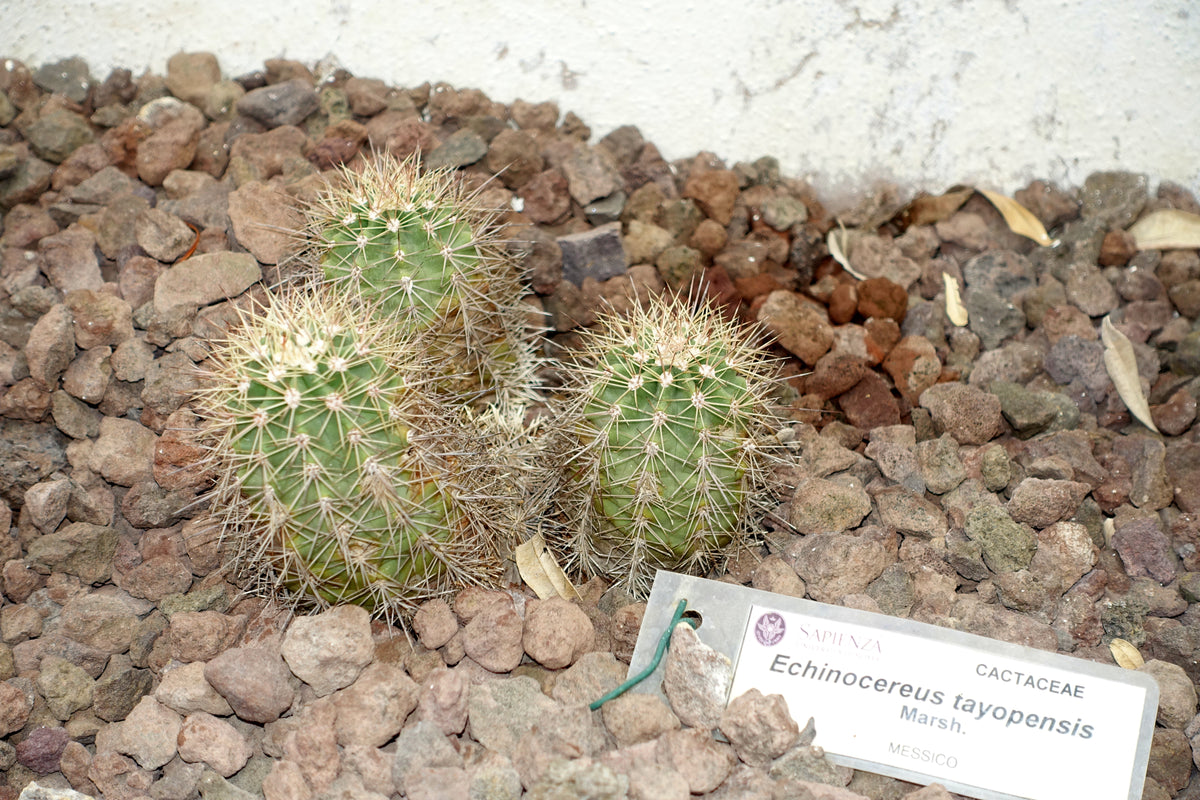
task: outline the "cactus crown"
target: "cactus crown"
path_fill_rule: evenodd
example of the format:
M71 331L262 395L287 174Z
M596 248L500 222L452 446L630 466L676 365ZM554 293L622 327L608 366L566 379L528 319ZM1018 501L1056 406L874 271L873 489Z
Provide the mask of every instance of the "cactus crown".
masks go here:
M381 315L424 335L423 347L430 352L448 380L445 387L469 395L529 395L537 362L525 331L525 314L520 304L523 277L512 256L503 249L495 216L450 171L421 171L415 159L400 161L382 154L366 161L359 171L343 170L339 182L320 195L308 210L307 252L301 256L342 292L361 297L376 305Z
M654 298L647 309L636 307L628 317L609 317L602 328L587 335L577 402L571 411L579 448L576 459L579 481L592 500L575 547L585 568L603 572L619 571L629 588L644 592L655 568L692 569L708 566L722 550L743 537L744 522L752 500L763 480L767 455L766 398L772 383L772 365L746 336L711 307Z

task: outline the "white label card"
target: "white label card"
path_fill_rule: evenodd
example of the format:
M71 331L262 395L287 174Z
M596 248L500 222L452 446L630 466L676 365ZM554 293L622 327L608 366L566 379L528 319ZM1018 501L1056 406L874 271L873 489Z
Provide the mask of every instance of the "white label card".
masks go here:
M954 792L987 800L1060 800L1065 797L1086 797L1092 800L1133 800L1140 797L1157 708L1158 684L1145 674L907 620L838 607L660 571L651 596L630 674L642 666L643 637L664 629L678 599L688 599L688 610L701 616L700 639L730 657L735 666L730 698L752 689L785 697L792 716L801 724L813 717L818 745L838 763L919 783L941 783Z

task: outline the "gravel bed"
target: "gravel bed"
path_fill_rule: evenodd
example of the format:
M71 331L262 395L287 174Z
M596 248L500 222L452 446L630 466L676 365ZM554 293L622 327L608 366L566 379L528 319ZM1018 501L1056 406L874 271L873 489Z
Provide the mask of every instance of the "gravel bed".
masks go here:
M763 324L785 364L780 439L797 458L778 478L790 488L768 520L760 546L711 577L786 594L905 617L1109 664L1113 637L1135 644L1163 689L1144 798L1200 798L1200 729L1195 682L1200 676L1200 449L1195 424L1200 385L1200 259L1195 251L1138 251L1126 228L1154 208L1200 209L1186 189L1131 173L1095 173L1077 190L1036 181L1015 194L1059 242L1046 248L1013 233L982 194L914 221L905 195L888 186L834 215L804 182L781 175L773 158L728 165L708 152L670 164L630 126L593 141L584 121L550 103L495 103L478 91L440 84L403 88L281 59L230 80L210 53L176 54L164 76L116 70L101 81L78 58L36 67L0 60L0 529L0 800L35 782L51 797L204 798L773 798L938 800L952 794L833 765L813 746L805 710L752 692L723 707L704 702L704 674L676 668L672 701L631 693L590 712L586 705L623 681L645 606L595 578L582 583L583 601L537 600L519 589L469 590L422 605L407 636L350 606L296 619L229 583L204 513L190 370L234 313L278 278L300 219L294 202L315 196L327 171L374 148L456 169L506 216L515 252L528 270L530 315L547 320L546 353L563 353L605 304L620 309L665 289L686 290L701 280L732 315ZM1130 339L1159 435L1132 419L1106 372L1099 325L1105 316ZM850 256L859 281L829 257L825 235L840 222L865 232ZM943 273L959 280L970 323L957 328L946 318ZM713 661L689 630L679 629L670 658Z

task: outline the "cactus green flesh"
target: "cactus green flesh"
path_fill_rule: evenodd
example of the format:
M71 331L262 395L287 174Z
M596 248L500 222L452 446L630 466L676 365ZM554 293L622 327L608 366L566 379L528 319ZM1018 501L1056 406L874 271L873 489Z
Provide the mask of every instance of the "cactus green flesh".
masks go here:
M493 213L481 205L476 195L466 191L450 172L436 171L421 173L417 163L380 155L366 162L358 172L344 171L338 183L320 196L308 210L308 251L304 256L336 290L363 298L388 320L422 334L422 346L441 372L443 390L461 393L467 401L483 395L529 397L537 364L524 322L522 275L501 244Z
M219 479L212 505L236 551L235 562L268 590L280 589L319 605L351 602L390 616L459 582L489 583L499 574L499 514L485 503L474 503L467 494L495 494L482 487L495 473L450 416L438 413L439 399L425 395L412 343L349 300L321 291L313 295L291 295L271 300L260 315L247 317L210 359L210 382L200 400L213 432Z
M587 366L583 367L578 403L569 411L579 443L575 474L585 496L590 496L590 512L574 545L585 569L618 574L631 589L644 592L654 568L694 570L711 564L724 549L744 537L745 520L765 467L765 398L771 384L769 361L733 326L709 308L696 309L682 302L653 301L648 309L635 309L628 318L609 318L605 328L586 337Z

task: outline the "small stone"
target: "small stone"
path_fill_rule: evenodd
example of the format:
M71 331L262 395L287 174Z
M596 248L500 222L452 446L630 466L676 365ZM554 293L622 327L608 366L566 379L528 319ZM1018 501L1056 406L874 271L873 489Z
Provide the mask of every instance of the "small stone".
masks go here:
M753 588L787 596L801 598L805 597L807 589L804 583L786 561L779 554L771 554L761 561L754 569L751 575L751 584Z
M443 667L439 667L432 670L424 679L422 683L415 713L417 720L431 722L447 735L458 735L464 731L468 717L470 684L464 670L458 669L453 670Z
M849 487L823 479L811 478L798 485L789 506L789 522L798 532L807 534L834 533L855 528L871 510L870 498L864 490L858 487Z
M281 654L294 674L312 687L317 696L323 696L353 683L374 656L374 645L371 637L369 612L357 606L339 606L309 617L299 617L293 621L283 639Z
M158 769L174 758L177 752L177 740L183 721L178 714L157 702L152 696L145 696L121 724L117 751L130 756L144 769Z
M1074 515L1083 499L1092 490L1088 484L1072 481L1035 478L1026 478L1014 488L1007 508L1012 519L1019 523L1026 523L1036 528L1042 528Z
M714 729L719 724L732 678L732 665L728 657L703 644L690 625L680 624L673 630L664 668L663 689L679 722L691 728ZM795 571L783 564L796 580Z
M1197 694L1194 684L1181 666L1155 659L1151 659L1143 664L1137 671L1151 675L1159 685L1159 703L1157 715L1157 723L1165 728L1183 730L1192 722L1196 715L1197 705Z
M1001 408L999 399L974 387L959 383L942 383L931 387L920 395L920 406L928 409L938 430L950 434L961 444L985 444L1001 432Z
M1037 285L1037 278L1034 266L1024 255L1011 250L991 250L969 258L962 266L963 281L967 287L989 291L1003 297L1013 298Z
M757 319L783 346L807 364L813 365L829 350L834 341L832 327L824 310L793 292L785 290L779 290L769 293L757 313Z
M868 371L852 388L838 396L837 403L846 416L847 422L862 430L870 430L879 427L899 424L901 416L899 406L884 379L874 372ZM923 395L928 394L928 389Z
M59 763L64 749L71 738L63 727L39 727L29 733L27 737L16 745L16 758L21 765L40 775L46 775L59 771ZM29 793L27 788L21 795Z
M461 128L449 136L439 145L428 153L423 162L423 166L428 169L458 169L476 163L488 153L488 145L482 136L469 128Z
M691 173L681 194L685 198L694 199L707 216L723 226L727 226L731 221L739 189L737 176L732 170L711 169Z
M600 708L606 727L620 748L654 740L664 733L680 729L680 721L662 699L655 695L631 692L608 701Z
M19 730L25 725L33 708L35 692L31 690L27 692L10 680L0 683L0 729L4 736Z
M990 384L990 392L999 399L1002 413L1019 438L1028 438L1044 431L1058 418L1057 407L1050 402L1050 392L1032 391L1017 383L998 379Z
M868 585L882 574L884 570L896 560L894 551L890 552L873 532L879 533L879 528L866 528L860 533L816 533L802 538L789 546L783 555L799 576L805 581L809 596L818 602L837 603L843 596L863 593Z
M967 536L980 545L985 563L994 573L1009 572L1028 568L1037 546L1037 540L1029 529L1015 522L1002 507L980 504L970 511L965 521L964 530Z
M232 707L208 682L204 677L205 664L199 661L175 666L163 672L159 685L154 692L155 700L183 715L201 711L218 716L227 716L233 713Z
M873 500L885 525L906 536L914 536L925 540L946 535L948 526L945 514L938 506L924 498L924 496L902 486L893 486L874 493Z
M1090 317L1097 317L1105 315L1117 307L1120 299L1112 285L1098 268L1089 271L1078 270L1072 273L1066 285L1067 298L1074 305Z
M492 603L484 607L462 630L463 646L467 654L483 668L496 673L508 673L518 665L524 652L522 645L523 621L514 608L511 599L506 598L503 602Z
M922 392L937 382L942 372L942 364L932 343L923 336L905 336L893 347L882 363L883 368L891 375L899 393L912 404L916 404Z
M573 148L561 164L561 169L567 180L570 196L581 206L586 206L617 191L623 187L624 181L608 153L602 149L579 145Z
M336 729L339 743L343 746L354 745L381 747L398 734L409 715L416 707L420 689L398 665L374 663L365 668L353 684L333 694L333 704L337 711Z
M550 695L563 706L586 705L603 696L625 681L628 665L617 660L612 653L591 652L584 655L571 667L559 674Z
M1139 516L1117 525L1112 540L1112 545L1120 557L1127 573L1132 577L1148 577L1164 585L1175 579L1176 567L1171 551L1170 540L1156 517Z
M789 714L786 700L780 695L763 695L756 689L752 689L731 701L722 716L719 729L730 741L740 759L750 766L765 766L795 745L800 737L799 727Z
M524 651L533 659L549 669L559 669L570 666L582 655L591 649L595 636L594 627L584 611L578 606L563 598L555 597L528 606L523 630L522 643Z
M586 232L558 237L556 241L562 252L562 277L577 286L582 286L584 279L590 277L599 282L626 273L628 263L621 237L621 224L614 222Z
M185 253L193 241L193 231L178 217L156 208L149 208L140 213L135 223L135 233L138 245L150 256L161 262L169 263L173 262Z
M159 276L155 284L154 297L155 308L161 313L167 313L178 308L200 307L224 299L235 297L263 277L261 270L253 255L241 253L217 252L198 255L168 269Z
M191 763L203 762L219 775L227 778L242 769L253 752L250 743L228 722L205 712L195 712L184 719L177 736L178 755L183 761Z
M1093 219L1105 228L1126 229L1133 223L1144 207L1148 198L1148 182L1146 176L1127 172L1096 172L1087 177L1080 192L1082 203L1081 214L1086 219Z
M523 202L522 212L537 224L554 224L567 215L571 206L571 197L568 191L568 180L558 168L552 168L541 172L534 176L518 190L518 196Z
M82 581L89 584L103 583L111 578L113 556L117 549L118 533L114 528L85 522L78 522L63 526L54 533L39 537L28 546L27 559L29 564L77 576Z
M469 723L473 738L485 747L511 757L519 742L542 717L557 713L559 707L557 703L544 695L536 681L527 677L515 677L504 680L494 680L472 686L470 690L469 709Z
M176 97L194 106L201 107L214 85L221 80L221 72L217 57L211 53L205 52L186 53L180 52L171 56L167 62L166 87Z
M301 78L297 78L251 90L236 103L237 111L261 123L268 128L298 125L320 108L320 98L310 83Z
M890 318L903 323L907 309L907 294L904 288L884 277L863 280L857 287L857 312L865 318Z
M459 629L457 620L448 602L440 597L424 602L418 609L413 618L412 626L422 645L428 649L435 650L443 646Z
M74 321L75 344L83 351L99 347L117 347L134 336L131 305L125 300L105 292L84 289L68 292L63 301L70 310Z
M289 675L288 668L279 655L264 648L239 647L223 652L204 666L204 678L229 704L240 718L249 722L264 723L273 722L292 706L294 693L288 681Z
M936 438L916 443L915 447L919 469L927 490L932 494L941 495L954 489L966 479L968 473L959 455L959 446L956 440L947 433Z
M303 228L303 217L296 205L295 201L282 192L260 181L252 181L242 185L228 196L229 217L236 239L260 262L266 264L277 264L295 249L296 232Z
M95 137L87 120L81 115L64 108L56 108L40 115L25 128L24 132L31 147L38 157L55 164L62 162L73 152L80 147L93 141Z
M978 336L984 348L992 350L998 347L1008 338L1015 335L1026 327L1025 314L1006 297L984 289L968 289L963 293L963 303L968 312L969 317L968 328Z
M75 337L71 312L64 304L56 304L39 319L30 332L24 350L30 376L46 391L52 391L58 388L58 381L75 356Z
M110 482L122 486L130 486L153 479L154 455L158 437L152 431L136 422L121 418L105 417L101 420L99 436L91 451L90 468Z

